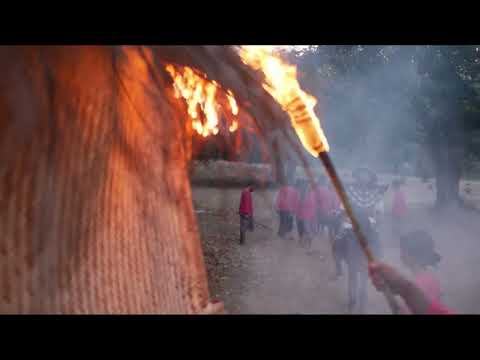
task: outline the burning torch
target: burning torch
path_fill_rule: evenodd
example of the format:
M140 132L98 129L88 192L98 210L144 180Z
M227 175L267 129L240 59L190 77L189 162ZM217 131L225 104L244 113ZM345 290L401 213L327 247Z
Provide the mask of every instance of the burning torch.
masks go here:
M282 61L279 57L273 55L270 49L264 47L244 46L240 51L240 55L245 63L258 70L262 71L265 76L265 82L264 87L289 115L292 125L306 150L311 154L321 160L331 181L334 186L339 197L352 224L352 227L361 248L369 263L374 263L375 259L355 216L343 185L328 154L329 148L328 142L313 109L317 101L314 97L304 92L299 86L295 67ZM397 302L391 290L387 288L384 292L387 301L393 313L397 315L399 308Z

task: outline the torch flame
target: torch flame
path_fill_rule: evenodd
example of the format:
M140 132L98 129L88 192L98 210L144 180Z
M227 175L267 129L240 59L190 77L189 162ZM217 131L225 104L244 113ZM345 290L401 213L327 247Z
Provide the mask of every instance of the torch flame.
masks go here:
M274 54L271 47L267 46L242 46L238 52L243 62L256 70L262 71L265 77L266 82L263 86L289 115L293 126L303 145L313 156L317 156L322 152L329 151L329 146L319 121L313 110L317 100L312 96L306 93L301 89L297 79L297 74L296 67L286 63L279 57Z
M215 135L219 133L219 117L217 112L219 105L217 102L218 97L225 96L229 104L231 112L234 116L238 115L238 106L233 94L229 89L225 93L215 81L210 81L195 72L189 67L177 67L171 64L167 64L166 70L172 78L174 83L174 96L177 98L183 98L187 105L187 111L192 121L192 126L195 131L202 136L206 137L212 134ZM233 120L229 127L229 132L234 132L238 127L237 121Z

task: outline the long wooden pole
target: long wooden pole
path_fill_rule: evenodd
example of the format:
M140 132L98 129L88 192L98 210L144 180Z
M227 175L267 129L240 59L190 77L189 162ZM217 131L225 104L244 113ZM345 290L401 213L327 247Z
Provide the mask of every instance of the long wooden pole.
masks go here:
M319 158L322 162L331 181L334 186L339 197L352 224L353 229L360 246L369 263L375 262L375 258L370 248L355 216L343 185L329 156L327 151L319 153ZM399 306L393 294L389 288L386 288L383 293L391 310L394 314L398 314Z

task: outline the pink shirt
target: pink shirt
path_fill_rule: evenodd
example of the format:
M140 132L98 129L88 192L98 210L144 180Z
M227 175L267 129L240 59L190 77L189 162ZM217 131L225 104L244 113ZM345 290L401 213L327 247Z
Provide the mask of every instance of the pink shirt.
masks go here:
M317 186L315 193L316 195L316 200L318 205L318 209L322 215L327 215L330 213L331 207L331 196L330 192L326 187L322 186Z
M253 213L252 198L250 190L247 188L242 191L241 196L239 209L239 213L242 214L246 215L253 216Z
M298 191L294 187L290 186L282 186L279 191L276 202L276 206L277 210L295 212L298 204L299 196Z
M416 275L414 280L416 285L424 292L431 301L435 301L440 302L441 300L441 290L440 285L438 281L430 272L424 271Z
M453 312L443 305L441 299L441 290L440 285L436 278L430 273L425 271L419 273L415 276L414 281L416 286L421 289L428 299L430 303L429 307L426 311L426 314L433 315L452 314ZM405 313L411 313L406 307L405 309Z
M429 307L426 312L429 315L452 315L455 313L454 312L440 302L436 301L432 301Z
M438 280L430 273L426 271L420 273L415 276L415 282L418 287L424 292L431 302L426 312L427 314L436 315L442 315L453 314L453 312L441 302L441 289Z
M316 205L316 199L315 192L311 191L308 191L304 198L299 201L299 205L298 205L296 214L299 219L303 220L313 220L315 217L317 208Z

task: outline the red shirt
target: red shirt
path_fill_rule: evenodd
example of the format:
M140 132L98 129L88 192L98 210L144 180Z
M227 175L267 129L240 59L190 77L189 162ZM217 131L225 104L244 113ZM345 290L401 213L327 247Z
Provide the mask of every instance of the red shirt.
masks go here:
M316 195L314 191L310 191L306 193L304 198L299 201L299 205L298 205L296 214L299 219L303 220L313 220L315 217L317 208L316 203Z
M452 315L455 313L454 312L440 302L436 301L432 301L429 306L426 312L429 315Z
M430 273L425 271L420 273L415 276L415 282L418 287L423 291L430 301L430 305L426 312L432 315L442 315L453 314L453 312L444 305L441 301L441 290L440 285L437 279Z
M392 214L395 216L401 217L405 216L407 212L407 208L405 196L403 192L404 191L398 190L396 192L395 190L393 201Z
M250 189L247 188L242 191L241 196L239 209L239 213L245 215L253 216L253 211L252 198Z
M295 212L298 203L299 197L298 191L294 187L290 186L282 186L279 191L276 201L276 206L277 210Z
M438 281L430 272L425 271L420 273L415 276L415 284L428 296L429 300L439 302L441 301L441 290L440 285Z

